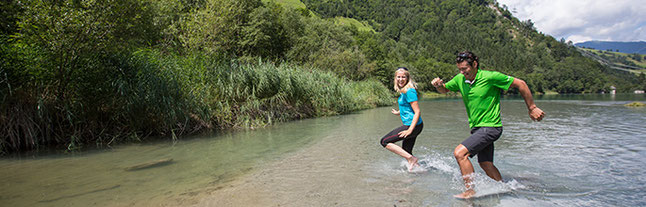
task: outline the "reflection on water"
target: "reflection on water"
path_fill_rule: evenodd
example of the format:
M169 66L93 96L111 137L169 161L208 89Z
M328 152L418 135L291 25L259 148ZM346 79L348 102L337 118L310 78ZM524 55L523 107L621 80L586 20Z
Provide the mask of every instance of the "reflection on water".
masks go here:
M646 162L646 134L642 131L646 118L646 108L629 108L622 105L634 101L646 101L645 95L619 94L615 96L607 95L538 96L537 103L548 115L543 122L531 122L521 98L504 97L502 103L504 134L496 143L495 163L502 173L504 182L494 182L476 165L476 188L479 199L463 201L451 197L463 190L459 169L452 156L452 149L468 136L469 130L462 101L454 98L421 101L425 128L418 138L414 151L423 169L415 173L405 172L405 161L378 145L379 138L400 124L399 117L392 115L389 107L368 110L348 115L290 122L263 129L221 134L209 137L198 137L173 143L166 142L126 146L71 155L45 155L1 159L0 203L4 206L276 206L474 206L645 206ZM164 165L133 171L123 170L130 166L170 158L174 160Z

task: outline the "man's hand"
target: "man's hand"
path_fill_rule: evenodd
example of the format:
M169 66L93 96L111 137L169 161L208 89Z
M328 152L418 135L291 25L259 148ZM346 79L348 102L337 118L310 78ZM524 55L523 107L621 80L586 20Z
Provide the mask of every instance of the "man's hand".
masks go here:
M443 94L448 92L449 91L445 86L445 82L444 84L443 80L438 77L434 79L433 79L431 83L437 90L438 92Z
M545 113L539 108L535 106L530 108L528 113L529 113L530 118L535 121L541 121L544 117Z
M436 77L436 78L431 81L433 82L431 82L433 86L437 88L440 87L444 86L444 84L443 80L438 77Z
M400 114L399 110L396 110L391 108L391 113L395 115L399 115Z

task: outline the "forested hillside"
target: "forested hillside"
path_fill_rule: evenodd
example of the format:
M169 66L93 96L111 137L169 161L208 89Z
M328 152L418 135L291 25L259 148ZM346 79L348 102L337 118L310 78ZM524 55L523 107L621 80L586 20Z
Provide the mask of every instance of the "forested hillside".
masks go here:
M617 86L623 92L645 85L637 81L634 75L609 70L595 61L584 57L569 43L537 32L531 21L520 21L514 17L508 9L494 1L488 0L445 0L369 1L303 0L307 7L327 18L339 16L354 18L368 23L376 30L377 34L358 34L359 46L368 59L375 62L379 70L387 71L392 65L403 64L416 71L416 76L424 90L433 90L427 83L436 75L446 79L451 78L456 72L453 68L453 63L456 52L468 49L479 55L484 69L501 71L526 80L533 90L539 92L555 91L559 93L595 93L605 91L612 85Z
M344 113L391 103L392 73L397 66L405 66L411 69L422 90L433 91L429 81L437 75L447 80L457 73L453 63L456 51L468 49L480 55L483 68L500 71L525 79L536 92L555 91L561 93L602 92L612 85L624 92L639 86L634 75L606 69L595 61L583 57L570 45L537 32L530 21L520 22L493 1L479 0L330 1L264 0L38 0L27 1L9 0L0 2L0 99L0 151L14 151L49 146L58 146L72 150L85 146L106 146L125 141L139 141L147 137L167 137L175 139L181 135L211 130L260 127L274 122Z

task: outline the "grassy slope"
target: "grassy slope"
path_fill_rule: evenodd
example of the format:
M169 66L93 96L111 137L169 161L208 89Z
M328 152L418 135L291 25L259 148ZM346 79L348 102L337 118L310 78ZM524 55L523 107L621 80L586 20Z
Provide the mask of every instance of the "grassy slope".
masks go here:
M605 53L606 56L609 52L612 55L617 56L621 56L626 57L626 59L634 63L643 69L635 70L630 70L631 72L636 73L646 73L646 60L644 60L644 56L646 56L646 55L640 55L642 56L642 60L641 61L637 61L629 57L633 54L621 53L622 52L604 51L594 49L584 48L579 48L581 49L595 54L600 57L602 57L601 55ZM606 60L608 61L615 65L624 66L626 66L624 64L617 62L613 62L610 60Z
M642 60L641 61L637 61L629 57L630 56L632 56L632 54L623 53L619 52L603 51L592 49L587 49L585 50L591 51L598 55L600 55L603 53L601 52L610 53L617 56L623 56L627 58L630 61L643 68L646 68L646 60L645 60L642 58L646 55L642 55L641 54ZM621 63L617 63L615 64L619 64Z
M298 9L302 9L306 8L306 5L299 0L262 0L262 2L265 2L274 1L279 4L285 7L290 8Z
M375 31L371 26L364 24L361 22L353 18L340 17L336 17L334 20L337 25L346 25L350 26L351 25L356 26L359 31L370 31L375 32Z

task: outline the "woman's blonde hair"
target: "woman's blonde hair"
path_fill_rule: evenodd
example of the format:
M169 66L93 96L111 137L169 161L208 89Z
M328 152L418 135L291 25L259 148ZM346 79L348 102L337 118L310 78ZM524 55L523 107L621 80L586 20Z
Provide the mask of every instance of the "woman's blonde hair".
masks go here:
M394 87L395 91L402 93L406 93L408 89L413 88L417 89L417 84L413 81L407 68L403 67L401 67L397 69L394 74ZM403 71L405 76L407 77L407 84L402 88L399 87L397 83L397 73Z

